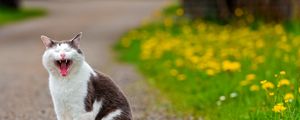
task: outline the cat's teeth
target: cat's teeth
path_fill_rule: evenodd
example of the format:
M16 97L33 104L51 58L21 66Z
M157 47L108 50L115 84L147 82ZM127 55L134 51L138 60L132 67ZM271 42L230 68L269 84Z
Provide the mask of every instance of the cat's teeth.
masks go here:
M59 60L59 63L61 63L61 60Z
M69 60L66 60L66 64L68 61Z

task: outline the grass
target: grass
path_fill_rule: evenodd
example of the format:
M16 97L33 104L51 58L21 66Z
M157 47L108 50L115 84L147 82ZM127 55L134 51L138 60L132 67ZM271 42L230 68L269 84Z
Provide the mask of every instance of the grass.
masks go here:
M22 8L19 10L13 10L8 8L2 7L0 7L0 26L11 23L23 20L37 17L45 15L46 13L43 9L37 8Z
M174 111L179 114L186 115L200 116L208 120L222 119L223 120L250 119L254 120L269 119L279 120L300 119L300 113L299 94L300 90L299 85L300 49L300 39L298 22L274 23L265 23L255 20L243 19L250 15L244 15L240 18L235 20L230 24L221 25L214 22L200 20L192 21L183 16L183 10L176 4L165 9L161 12L155 14L155 19L145 23L139 27L125 34L116 47L120 54L120 59L133 64L141 70L147 78L148 83L160 90L163 96L167 98L172 103Z

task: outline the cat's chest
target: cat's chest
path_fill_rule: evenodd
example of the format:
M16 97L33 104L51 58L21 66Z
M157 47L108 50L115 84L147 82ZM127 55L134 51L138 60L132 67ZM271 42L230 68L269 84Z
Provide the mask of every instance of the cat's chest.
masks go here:
M51 94L55 101L58 102L66 104L81 104L86 96L87 94L88 89L87 84L89 78L87 75L86 77L82 77L76 78L69 80L50 79L49 84Z

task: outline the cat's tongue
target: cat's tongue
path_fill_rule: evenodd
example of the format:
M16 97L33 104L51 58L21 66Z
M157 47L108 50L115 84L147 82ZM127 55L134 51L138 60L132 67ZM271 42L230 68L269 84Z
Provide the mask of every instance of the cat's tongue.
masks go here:
M66 63L62 62L64 63L61 63L60 70L60 72L62 76L66 76L68 72L68 68Z

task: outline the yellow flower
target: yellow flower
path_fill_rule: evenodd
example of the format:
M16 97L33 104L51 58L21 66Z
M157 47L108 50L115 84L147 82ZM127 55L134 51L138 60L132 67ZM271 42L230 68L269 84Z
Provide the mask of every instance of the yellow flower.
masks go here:
M274 96L274 92L270 92L269 95L270 96Z
M251 85L250 87L250 91L259 91L259 89L260 89L258 85Z
M278 83L278 85L276 86L280 87L286 85L288 85L286 86L290 85L290 81L287 79L281 79Z
M176 69L172 69L171 68L170 73L172 76L175 76L179 73L178 72Z
M281 103L279 103L275 105L272 109L272 111L277 112L275 113L279 113L282 112L286 110L286 107L283 107L285 106Z
M266 90L269 89L273 89L274 88L274 84L268 81L264 82L266 83L262 83L262 88Z
M278 34L283 34L284 32L284 27L283 29L282 25L278 24L273 28L275 28L275 32Z
M224 71L236 71L240 70L241 65L240 64L239 62L232 62L227 60L222 63L222 67Z
M191 62L194 64L195 64L199 61L199 57L198 57L194 55L190 57Z
M293 100L294 99L294 95L291 93L287 93L284 97L285 102L289 102Z
M212 76L216 74L216 73L213 69L209 69L207 70L206 71L207 75Z
M132 40L123 38L121 42L122 46L126 48L128 48L130 46L131 42L131 41Z
M264 56L258 56L255 58L255 62L258 63L264 63L265 59Z
M267 80L264 80L260 81L261 84L263 84L267 82Z
M184 63L182 59L176 59L175 63L177 67L179 67L183 66Z
M258 39L260 40L256 41L255 45L256 43L256 47L261 48L265 47L264 46L264 41L262 39Z
M234 14L235 12L235 15L239 17L243 15L244 13L242 9L240 8L236 8Z
M256 77L256 75L254 74L249 74L246 76L246 80L254 80Z
M284 71L280 71L280 75L286 75L286 72Z
M184 14L184 10L181 8L176 10L176 14L179 16L182 16Z
M182 80L181 81L186 79L186 76L184 74L180 74L179 76L178 74L178 80Z
M170 18L165 18L164 21L164 25L168 27L169 27L173 24L173 20Z

